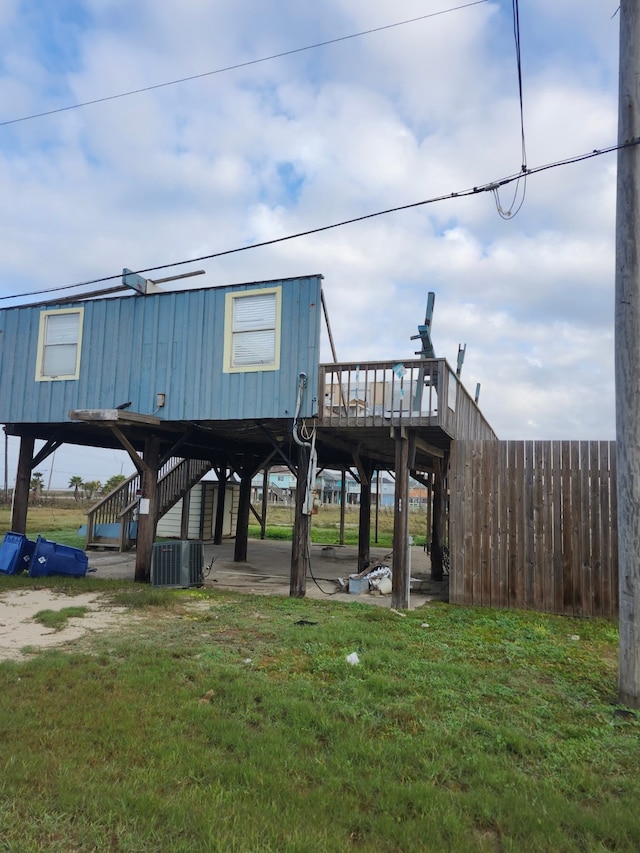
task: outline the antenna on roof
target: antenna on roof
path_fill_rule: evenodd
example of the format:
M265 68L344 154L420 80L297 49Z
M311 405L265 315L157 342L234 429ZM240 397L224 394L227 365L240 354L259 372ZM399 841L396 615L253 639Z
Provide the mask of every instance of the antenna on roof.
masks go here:
M422 345L421 350L415 353L423 359L433 359L436 357L431 338L431 328L433 317L435 298L435 293L430 291L428 295L424 324L418 326L418 335L411 336L411 340L421 339ZM425 382L425 376L422 367L418 374L413 401L414 410L421 411L422 398Z
M431 327L433 316L435 297L435 292L429 292L428 297L424 325L418 325L418 335L411 336L411 340L421 339L422 343L422 349L415 354L419 355L423 358L436 358L431 338Z
M462 368L464 361L466 350L466 342L464 345L460 344L459 345L457 360L457 364L456 375L460 378Z

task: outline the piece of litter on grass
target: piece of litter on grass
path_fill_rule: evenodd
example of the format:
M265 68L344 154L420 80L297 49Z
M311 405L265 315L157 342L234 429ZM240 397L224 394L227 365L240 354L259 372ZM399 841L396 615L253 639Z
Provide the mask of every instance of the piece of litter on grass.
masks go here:
M358 665L360 661L359 662L359 657L357 653L353 652L346 657L346 660L349 664L354 665Z
M580 636L575 634L574 635L570 635L569 639L572 641L576 642L580 640Z
M425 622L421 624L421 627L426 628L428 628L430 624Z
M247 664L251 664L252 663L252 659L250 658L245 658L243 662L243 663Z
M213 689L208 690L205 694L197 701L202 705L211 703L213 701L215 694Z

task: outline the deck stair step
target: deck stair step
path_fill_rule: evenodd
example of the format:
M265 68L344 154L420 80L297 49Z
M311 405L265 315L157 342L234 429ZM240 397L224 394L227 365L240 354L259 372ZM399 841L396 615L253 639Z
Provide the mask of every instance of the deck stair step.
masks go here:
M134 546L137 536L137 513L141 483L140 473L135 473L104 497L87 512L86 538L85 549L110 548L126 551ZM169 511L212 467L210 461L204 460L173 457L159 470L156 506L156 521Z

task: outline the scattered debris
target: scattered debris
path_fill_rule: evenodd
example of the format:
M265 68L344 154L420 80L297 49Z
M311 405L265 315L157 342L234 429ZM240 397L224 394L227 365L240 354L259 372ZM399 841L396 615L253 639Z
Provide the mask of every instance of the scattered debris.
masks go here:
M391 571L383 576L375 578L369 581L370 591L383 595L389 595L392 591L392 584Z
M391 581L392 573L390 567L384 562L392 555L387 555L382 560L364 569L359 573L350 574L348 581L348 592L351 594L360 594L363 592L373 592L376 594L387 594L391 592ZM381 585L381 580L389 580L388 584Z
M614 712L614 717L625 719L636 719L636 712L625 708L617 708Z

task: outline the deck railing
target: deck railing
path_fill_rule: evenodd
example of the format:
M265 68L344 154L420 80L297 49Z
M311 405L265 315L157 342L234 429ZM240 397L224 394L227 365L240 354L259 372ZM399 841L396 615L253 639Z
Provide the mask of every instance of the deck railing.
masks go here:
M320 365L319 410L320 424L327 426L359 426L398 425L414 418L436 424L439 412L439 400L443 383L443 362L436 360L422 360L399 363L377 362Z
M477 406L445 359L413 359L400 362L371 362L326 364L320 365L319 380L319 424L323 426L344 427L400 426L438 426L453 438L489 439L497 437Z

